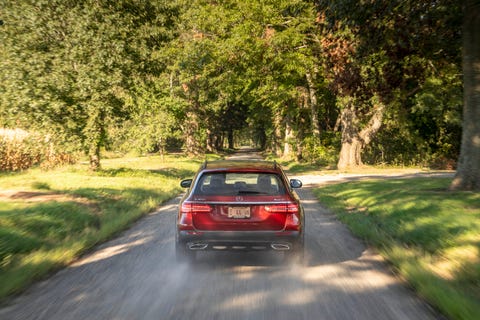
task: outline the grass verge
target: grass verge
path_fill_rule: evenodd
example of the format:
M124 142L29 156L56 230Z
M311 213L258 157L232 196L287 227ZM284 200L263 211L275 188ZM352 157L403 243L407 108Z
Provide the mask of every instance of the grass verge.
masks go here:
M353 232L377 248L393 265L398 271L416 290L423 297L452 319L480 319L480 194L468 192L448 192L447 188L451 180L440 178L412 178L385 180L359 181L326 186L315 190L316 195L322 203L336 213L342 221L348 225Z
M140 217L154 210L163 202L173 197L180 192L179 179L193 175L201 162L177 156L167 156L164 158L156 157L109 159L102 161L103 169L97 172L90 172L86 165L69 166L49 171L34 169L18 173L0 174L0 300L23 289L33 281L52 271L65 266L96 244L108 239Z

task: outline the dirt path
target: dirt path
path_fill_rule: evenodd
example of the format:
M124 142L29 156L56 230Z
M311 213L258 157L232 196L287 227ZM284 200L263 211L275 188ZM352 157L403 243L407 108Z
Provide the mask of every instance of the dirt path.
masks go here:
M201 253L195 265L179 264L174 259L174 225L178 198L164 205L156 212L144 218L117 238L98 247L94 252L48 279L35 285L0 310L0 320L22 320L37 319L53 320L104 319L128 320L139 319L196 319L200 320L223 319L330 319L437 319L441 318L393 275L380 257L370 250L319 204L308 186L314 182L309 180L299 193L304 202L306 213L306 266L287 266L280 253ZM330 181L339 177L323 177Z

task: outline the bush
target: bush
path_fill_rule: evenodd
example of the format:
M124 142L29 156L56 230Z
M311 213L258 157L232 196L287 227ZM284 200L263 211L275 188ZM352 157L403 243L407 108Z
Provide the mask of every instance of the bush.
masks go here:
M304 138L302 152L303 160L313 164L321 165L322 166L326 166L334 164L337 162L338 152L334 147L330 146L326 146L315 143L315 139L313 137L309 137L305 139Z

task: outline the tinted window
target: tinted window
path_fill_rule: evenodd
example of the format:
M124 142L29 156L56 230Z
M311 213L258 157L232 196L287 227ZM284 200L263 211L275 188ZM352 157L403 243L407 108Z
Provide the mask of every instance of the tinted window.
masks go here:
M236 195L240 194L259 195L279 195L285 193L285 189L277 175L269 173L205 173L200 178L195 190L195 194L216 195Z

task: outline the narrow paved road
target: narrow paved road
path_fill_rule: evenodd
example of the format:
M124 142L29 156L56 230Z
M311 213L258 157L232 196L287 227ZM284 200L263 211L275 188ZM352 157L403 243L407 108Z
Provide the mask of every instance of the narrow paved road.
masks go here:
M98 247L95 251L78 262L54 275L49 279L35 285L0 310L0 319L26 320L31 319L59 320L76 319L114 319L118 320L149 319L194 319L198 320L229 319L296 319L417 319L437 319L441 318L394 277L380 258L369 250L315 200L310 189L301 189L299 193L305 204L307 229L306 238L306 266L293 266L284 264L281 253L200 253L195 265L177 264L174 258L174 225L177 199L172 200L157 211L141 220L119 237Z

